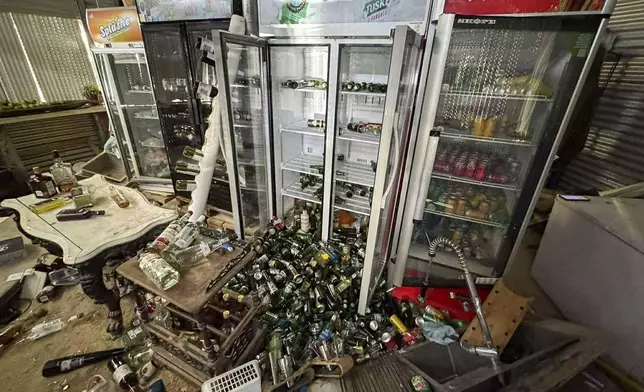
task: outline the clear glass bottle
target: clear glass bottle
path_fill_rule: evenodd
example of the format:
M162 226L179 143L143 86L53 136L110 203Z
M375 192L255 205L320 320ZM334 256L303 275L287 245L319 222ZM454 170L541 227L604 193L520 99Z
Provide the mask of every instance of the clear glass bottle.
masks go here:
M159 252L164 251L168 245L174 241L177 235L189 220L193 212L189 211L179 219L172 221L163 231L153 242L150 246L152 248Z
M166 290L172 287L178 283L180 277L179 272L167 263L160 255L150 252L142 254L139 258L139 266L148 278L156 285L163 290Z
M130 204L130 202L123 191L113 186L109 186L109 194L111 199L121 208L127 208Z
M206 217L203 215L201 215L196 222L188 222L178 234L175 240L172 245L173 249L184 249L191 245L194 240L199 232L199 225L205 221Z
M54 164L50 168L50 172L60 192L69 192L78 185L78 183L73 171L71 164L63 161L62 160L58 151L53 149L52 153L54 160Z

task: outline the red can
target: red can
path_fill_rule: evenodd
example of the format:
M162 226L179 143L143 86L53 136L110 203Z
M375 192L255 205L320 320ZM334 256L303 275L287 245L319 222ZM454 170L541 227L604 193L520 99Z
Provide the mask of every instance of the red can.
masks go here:
M476 170L477 165L479 158L479 153L475 153L470 156L464 173L464 177L471 178L473 178Z
M487 177L487 180L490 182L502 184L506 184L510 182L511 178L508 176L504 174L492 174Z
M436 157L435 162L444 162L447 160L449 151L448 152L448 148L442 148L438 153Z
M466 158L462 156L457 159L457 160L453 166L451 171L452 175L459 177L461 177L464 175L466 168Z
M459 155L459 150L460 149L454 148L450 153L448 156L448 160L447 161L450 166L454 164L456 161Z
M386 332L384 332L381 337L381 341L383 345L386 349L390 351L398 349L398 345L395 339L390 333Z
M479 161L476 168L474 176L474 179L478 181L485 181L486 176L486 172L488 164L488 160L489 159L485 158L480 160Z
M450 172L450 165L446 162L438 162L434 164L434 170L440 172L446 172L446 173Z

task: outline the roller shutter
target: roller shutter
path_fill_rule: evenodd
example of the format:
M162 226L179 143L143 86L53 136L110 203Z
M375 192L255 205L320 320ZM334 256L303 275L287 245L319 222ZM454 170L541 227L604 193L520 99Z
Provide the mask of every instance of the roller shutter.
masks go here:
M566 189L583 189L594 188L600 191L625 186L644 181L644 0L619 0L609 23L609 28L616 36L615 44L603 64L600 79L600 86L605 86L604 92L593 114L589 135L583 150L571 163L563 175L560 185Z

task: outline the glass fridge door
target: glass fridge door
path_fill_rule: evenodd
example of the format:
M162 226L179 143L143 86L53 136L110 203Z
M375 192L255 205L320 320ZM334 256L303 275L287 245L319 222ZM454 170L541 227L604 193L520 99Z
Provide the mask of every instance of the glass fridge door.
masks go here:
M135 170L140 180L146 182L170 182L170 172L165 144L160 125L144 52L142 48L138 51L127 53L108 53L103 55L112 69L110 82L115 86L115 93L114 98L119 114L119 119L126 132L127 138L134 157Z
M518 231L526 216L529 204L544 168L599 25L600 17L486 17L482 23L474 24L468 16L453 15L452 29L441 37L449 42L438 98L438 104L433 126L441 132L433 167L425 167L423 176L429 176L429 188L421 187L417 205L424 204L422 223L416 225L413 232L405 274L407 278L423 278L427 268L428 240L445 236L462 249L471 271L480 276L498 276L502 273ZM440 246L434 262L460 272L460 266L454 250L449 246ZM453 272L445 271L447 279L453 277ZM502 268L495 270L501 262Z
M118 94L114 80L113 69L110 63L110 60L107 54L101 52L95 51L95 57L100 78L103 89L103 95L112 132L117 144L119 153L123 162L127 178L130 179L138 175L134 157L135 157L125 123L118 99Z
M373 295L384 295L382 275L389 251L399 194L402 161L405 154L411 128L421 54L421 37L407 26L397 26L394 31L393 46L357 45L341 46L340 59L340 76L342 84L339 91L336 127L335 182L334 207L336 219L333 226L334 236L343 241L348 229L355 229L360 233L356 241L364 243L365 256L358 310L363 315L368 308L370 299Z
M324 193L323 184L325 170L324 159L327 106L329 56L330 44L310 45L276 45L270 44L270 59L273 135L275 160L276 214L280 217L288 217L306 208L311 218L311 227L315 227L318 235L325 237L326 233L319 232L322 225L322 201Z
M267 63L268 57L266 40L219 31L215 31L213 36L214 40L219 92L218 97L222 114L222 130L226 159L228 163L229 178L234 178L230 185L234 208L233 213L238 234L259 235L268 223L273 213L271 166L272 160L270 148L271 144L268 116L268 75Z

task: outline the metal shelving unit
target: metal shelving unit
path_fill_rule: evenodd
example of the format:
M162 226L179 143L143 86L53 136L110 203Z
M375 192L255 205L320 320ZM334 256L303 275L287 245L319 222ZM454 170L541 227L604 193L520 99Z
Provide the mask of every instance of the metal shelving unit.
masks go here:
M338 182L345 182L362 186L373 187L375 176L375 172L372 168L371 165L353 162L343 161L336 162L337 168L335 175L335 180ZM342 175L338 172L345 173Z
M472 141L488 143L495 144L502 144L520 146L535 148L538 145L528 140L514 139L509 138L487 137L475 136L471 135L468 131L461 131L451 128L443 127L444 129L441 133L441 137L451 139L471 140Z
M472 218L464 215L460 215L449 213L444 212L431 209L426 209L425 212L432 215L436 215L446 217L463 221L468 222L480 224L493 227L502 228L507 228L509 225L493 222L488 220L478 219Z

